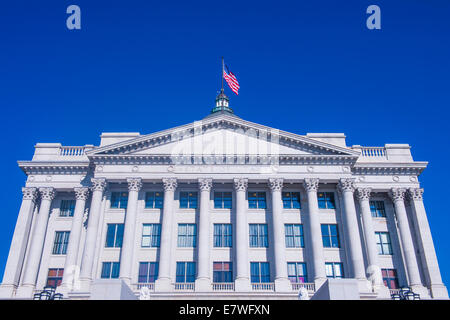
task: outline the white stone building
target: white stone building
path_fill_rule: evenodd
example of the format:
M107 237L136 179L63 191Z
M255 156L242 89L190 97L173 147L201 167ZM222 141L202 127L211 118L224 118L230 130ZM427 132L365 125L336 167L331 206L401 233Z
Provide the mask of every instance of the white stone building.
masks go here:
M219 299L241 298L296 299L301 288L306 288L311 296L330 278L338 278L343 283L351 283L357 297L364 299L389 299L391 292L408 285L424 299L449 297L442 281L418 179L428 162L413 161L409 144L387 144L383 147L346 146L345 134L323 133L297 135L247 121L236 116L228 105L228 98L222 93L216 98L216 108L201 121L150 134L128 133L102 133L100 146L67 147L57 143L37 143L32 161L18 161L27 178L21 205L0 291L0 298L29 299L46 286L57 286L66 298L79 299L105 297L105 287L110 296L128 287L137 295L142 287L148 288L152 299L176 298Z

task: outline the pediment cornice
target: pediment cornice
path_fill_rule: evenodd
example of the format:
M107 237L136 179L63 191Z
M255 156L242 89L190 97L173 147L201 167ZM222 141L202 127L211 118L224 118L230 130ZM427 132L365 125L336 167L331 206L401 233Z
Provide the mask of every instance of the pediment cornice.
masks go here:
M293 148L308 149L312 156L322 156L326 155L352 157L356 160L359 156L359 152L352 149L338 146L312 139L308 137L295 134L268 127L227 115L220 115L185 125L138 137L130 140L120 142L91 150L85 154L90 158L95 158L112 155L121 156L128 156L138 151L170 143L196 135L210 131L224 129L237 130L243 130L246 134L250 130L258 135L263 134L269 139L274 136L279 143Z
M423 162L415 161L417 162L405 163L359 163L355 164L352 168L352 173L359 175L412 175L416 176L420 175L427 166L429 162Z
M19 166L25 174L29 175L34 174L86 174L89 170L90 166L90 162L86 161L81 162L69 161L48 162L44 161L18 161Z

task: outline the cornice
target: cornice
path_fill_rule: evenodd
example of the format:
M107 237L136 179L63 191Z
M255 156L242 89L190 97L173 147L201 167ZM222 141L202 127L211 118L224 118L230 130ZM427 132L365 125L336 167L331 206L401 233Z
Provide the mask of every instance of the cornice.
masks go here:
M420 162L416 162L406 163L356 163L352 168L352 173L360 175L420 175L427 166L429 162Z
M25 174L29 175L34 174L68 174L66 175L75 174L85 174L88 172L90 165L90 161L67 161L55 162L33 161L18 161L19 166Z

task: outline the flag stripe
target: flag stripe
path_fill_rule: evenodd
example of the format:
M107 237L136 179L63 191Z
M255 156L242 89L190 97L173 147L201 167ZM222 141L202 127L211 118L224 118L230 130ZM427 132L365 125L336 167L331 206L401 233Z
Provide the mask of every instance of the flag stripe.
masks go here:
M224 78L231 89L236 95L238 95L238 91L240 87L240 86L236 77L233 73L229 71L228 67L226 66L227 69L229 73L227 73L224 69L223 72L223 78Z

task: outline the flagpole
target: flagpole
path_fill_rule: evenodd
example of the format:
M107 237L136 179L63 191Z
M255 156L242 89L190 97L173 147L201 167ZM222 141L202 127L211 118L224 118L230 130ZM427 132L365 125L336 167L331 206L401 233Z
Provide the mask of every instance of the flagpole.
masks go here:
M222 94L224 92L223 85L223 80L224 76L223 78L224 66L224 59L222 55L222 69L221 78L222 86L221 90Z

